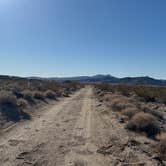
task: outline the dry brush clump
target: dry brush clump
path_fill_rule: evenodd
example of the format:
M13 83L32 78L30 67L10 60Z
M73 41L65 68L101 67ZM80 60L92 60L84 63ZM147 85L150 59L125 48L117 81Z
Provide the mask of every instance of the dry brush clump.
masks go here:
M22 119L29 119L31 118L31 114L30 107L33 111L33 106L38 104L44 105L40 102L48 103L50 103L45 101L45 99L51 99L53 100L64 95L64 96L68 96L72 93L78 89L82 88L83 86L77 82L70 81L66 82L60 82L49 80L26 79L16 77L0 76L0 124L1 126L5 125L8 121L11 121L16 122Z
M166 133L162 133L159 135L159 139L160 141L161 142L157 143L156 148L156 150L162 160L166 161Z
M34 99L33 92L30 90L25 90L21 92L23 96L23 98L27 100L28 101L32 102Z
M33 93L33 97L40 100L44 100L45 96L44 93L38 90L39 91L34 91Z
M51 90L47 90L44 95L45 95L46 98L52 99L56 99L56 97L57 97L55 92Z
M118 98L117 98L111 101L111 107L113 111L121 111L126 108L126 102L125 101Z
M19 108L17 104L17 100L16 97L11 94L7 92L1 92L0 95L0 111L2 115L3 116L8 120L6 121L10 121L10 120L14 121L18 121L20 119Z
M131 102L129 99L119 95L114 95L116 96L112 95L114 96L110 99L110 104L113 111L121 111L127 108L132 107L132 108L135 107Z
M147 137L151 137L153 138L158 134L160 133L160 128L158 124L157 119L152 115L148 113L140 112L136 114L135 114L128 123L127 126L128 129L133 131L140 132L144 132L149 136Z
M130 119L137 113L140 111L138 108L134 107L129 107L125 108L123 111L122 109L122 113L121 111L122 115L124 115L128 117Z
M27 100L26 100L22 98L21 98L17 100L17 105L22 109L23 109L27 108L28 104Z
M105 84L96 84L95 87L100 90L108 92L117 93L117 92L123 95L128 97L134 95L134 94L138 96L140 99L141 100L147 102L161 102L165 104L166 104L166 87L156 86L137 85L131 85L121 84L117 85Z
M30 116L26 113L24 112L22 107L18 103L18 101L16 97L10 93L6 92L1 92L0 95L0 111L3 118L7 120L5 121L15 121L15 122L20 120L21 118L26 119L30 119Z

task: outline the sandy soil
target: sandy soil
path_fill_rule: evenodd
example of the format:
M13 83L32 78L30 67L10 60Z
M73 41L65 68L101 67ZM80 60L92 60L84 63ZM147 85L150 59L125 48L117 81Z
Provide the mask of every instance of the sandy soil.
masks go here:
M73 166L93 166L136 165L145 165L154 166L160 165L153 157L146 147L145 143L142 137L137 137L137 140L133 140L131 135L125 130L123 125L120 124L114 115L108 115L105 107L96 101L92 87L88 86L68 98L63 99L41 113L38 117L34 117L31 121L22 122L10 129L1 132L0 141L0 165L3 166ZM145 145L143 149L141 145Z

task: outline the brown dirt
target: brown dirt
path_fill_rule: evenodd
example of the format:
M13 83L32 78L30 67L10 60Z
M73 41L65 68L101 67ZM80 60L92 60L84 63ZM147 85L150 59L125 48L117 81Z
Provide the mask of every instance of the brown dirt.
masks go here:
M143 165L153 166L161 165L153 157L153 155L145 145L152 140L145 140L141 136L136 139L125 130L123 124L119 123L114 114L110 114L102 104L99 104L94 95L92 87L88 86L68 98L62 99L54 105L41 112L39 116L35 116L31 121L22 122L11 128L1 131L0 142L0 165L3 166L103 166L126 165L124 166L133 165Z

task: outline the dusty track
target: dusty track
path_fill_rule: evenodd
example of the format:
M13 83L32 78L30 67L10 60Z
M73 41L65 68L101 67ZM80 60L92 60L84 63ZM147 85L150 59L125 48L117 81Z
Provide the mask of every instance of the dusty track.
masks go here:
M57 104L48 110L41 114L40 118L35 118L31 121L22 123L11 130L3 134L0 138L0 166L17 166L28 165L53 166L70 165L74 162L75 158L75 152L74 148L79 147L87 143L90 136L90 113L93 101L92 94L92 87L87 87L78 92L74 95L61 101Z
M127 162L126 165L130 165L129 163L133 163L132 165L157 165L145 155L141 152L135 152L129 148L122 152L123 146L129 139L128 133L126 133L123 127L116 121L114 116L110 117L106 114L96 109L100 108L101 110L105 109L97 106L98 104L93 93L93 87L86 87L70 97L62 100L57 103L50 108L41 113L39 118L34 117L32 121L23 122L12 129L4 133L0 137L0 165L3 166L71 166L100 166L123 165L121 159L125 157ZM112 153L106 155L96 152L104 145L106 148L113 147ZM139 156L138 160L136 156Z

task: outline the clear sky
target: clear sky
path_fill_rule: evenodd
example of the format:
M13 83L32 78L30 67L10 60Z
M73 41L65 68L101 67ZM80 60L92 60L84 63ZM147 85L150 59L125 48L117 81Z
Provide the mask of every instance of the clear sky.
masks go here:
M105 74L109 74L120 77L127 76L150 76L158 78L166 79L166 0L0 0L0 74L4 74L26 76L42 76L46 77L53 76L71 76L82 75Z

